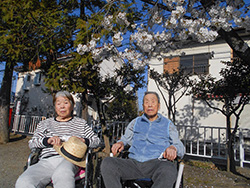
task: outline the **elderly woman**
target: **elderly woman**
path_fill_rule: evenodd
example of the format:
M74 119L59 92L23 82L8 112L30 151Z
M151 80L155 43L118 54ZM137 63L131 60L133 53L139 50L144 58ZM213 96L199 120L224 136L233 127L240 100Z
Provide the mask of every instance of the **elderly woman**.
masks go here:
M75 187L75 181L74 177L80 167L76 165L67 160L56 152L53 146L59 146L63 141L67 141L72 135L79 138L89 147L96 147L99 143L99 139L92 130L87 124L85 120L77 117L73 117L74 100L72 96L69 92L65 91L58 91L53 99L54 107L55 107L56 117L47 119L39 123L35 132L32 138L29 142L29 148L42 148L40 156L39 162L29 167L18 179L16 183L16 188L45 187L52 179L54 188L60 188L64 187L71 188Z

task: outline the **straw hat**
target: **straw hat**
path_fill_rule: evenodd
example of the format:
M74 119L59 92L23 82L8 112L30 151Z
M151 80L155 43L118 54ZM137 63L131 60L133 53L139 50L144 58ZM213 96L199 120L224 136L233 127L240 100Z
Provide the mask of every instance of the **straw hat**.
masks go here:
M56 145L53 146L56 151L62 156L69 161L78 166L82 167L86 167L86 156L85 156L87 149L87 145L78 138L79 137L71 136L68 141L64 142L60 146Z

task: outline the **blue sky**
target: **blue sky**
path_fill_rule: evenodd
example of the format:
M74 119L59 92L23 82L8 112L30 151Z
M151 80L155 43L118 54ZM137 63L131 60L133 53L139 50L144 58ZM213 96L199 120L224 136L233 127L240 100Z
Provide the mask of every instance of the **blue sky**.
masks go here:
M0 84L2 84L2 80L4 75L5 65L5 63L4 62L0 62ZM16 81L18 76L16 71L15 73L14 71L13 75L12 88L12 92L15 92L16 88Z

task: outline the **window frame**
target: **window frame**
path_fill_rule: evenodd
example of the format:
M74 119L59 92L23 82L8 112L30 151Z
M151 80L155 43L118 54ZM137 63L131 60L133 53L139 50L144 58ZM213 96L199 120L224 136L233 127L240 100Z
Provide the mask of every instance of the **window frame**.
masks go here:
M201 53L197 54L194 54L178 56L168 57L164 58L164 72L168 71L171 74L176 71L184 70L184 73L192 75L205 75L209 74L209 59L211 59L212 55L212 53ZM186 64L188 65L189 63L189 66L182 65L185 64L185 59L187 59L187 60ZM170 68L173 67L177 67L178 64L178 70ZM201 58L204 56L208 58ZM198 61L203 61L200 63L196 61ZM189 69L190 69L190 71L186 71ZM183 67L187 67L188 68L183 68ZM170 63L169 65L167 64Z

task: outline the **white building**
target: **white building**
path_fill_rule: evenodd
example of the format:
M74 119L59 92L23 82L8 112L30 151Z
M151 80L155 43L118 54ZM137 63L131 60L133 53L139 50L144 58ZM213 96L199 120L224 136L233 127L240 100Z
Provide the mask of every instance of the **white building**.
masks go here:
M15 114L23 115L40 116L51 117L54 113L54 108L52 102L52 96L46 91L45 82L44 83L45 76L40 68L39 70L40 64L40 60L31 71L25 72L21 72L18 74L18 78L16 86L16 110ZM115 74L114 69L121 67L122 63L123 63L121 59L115 61L111 58L103 61L100 65L100 72L101 76L109 75L113 76ZM76 103L74 110L74 114L81 117L82 107L80 99L77 95L73 95L74 99ZM88 108L88 113L89 117L94 117L92 118L97 119L97 115L95 103L91 102L91 104ZM71 57L62 57L61 60L66 61ZM91 96L87 97L91 100Z
M211 74L213 77L220 78L219 72L225 66L220 61L230 61L233 56L232 50L226 42L221 39L219 39L213 42L203 44L191 42L183 48L167 54L164 54L164 58L158 57L151 59L150 64L150 69L153 69L161 73L165 70L170 71L177 68L185 62L185 67L190 67L190 70L197 72L201 74ZM206 105L200 101L196 100L193 100L191 96L184 96L177 104L176 124L184 125L201 126L215 126L226 127L226 120L225 116L218 111L216 111ZM157 91L161 98L161 108L159 112L167 117L167 109L162 97L154 81L148 75L148 91ZM249 114L250 110L250 106L248 103L242 113L239 124L241 128L250 128L250 118ZM250 45L250 33L240 33L243 39ZM166 97L167 93L161 88L161 89ZM222 104L217 103L218 107ZM231 123L234 125L234 122Z

